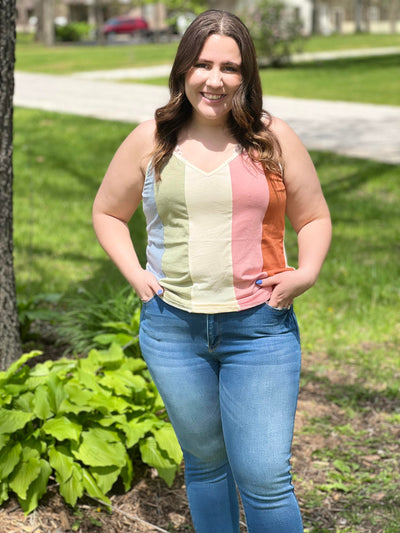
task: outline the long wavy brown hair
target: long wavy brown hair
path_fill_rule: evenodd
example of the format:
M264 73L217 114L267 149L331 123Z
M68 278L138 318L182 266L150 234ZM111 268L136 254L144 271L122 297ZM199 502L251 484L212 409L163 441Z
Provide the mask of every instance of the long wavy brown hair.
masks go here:
M253 161L261 162L267 171L276 174L281 175L281 149L278 141L269 128L271 117L263 108L261 84L254 45L247 28L238 17L228 12L219 10L209 10L199 15L188 27L180 42L169 78L170 100L166 105L157 109L155 114L156 126L156 145L151 157L157 178L177 145L179 132L190 120L192 113L192 107L185 93L185 78L187 73L196 62L207 38L214 34L228 36L235 40L240 50L242 61L241 69L242 79L241 84L234 96L228 122L231 133Z

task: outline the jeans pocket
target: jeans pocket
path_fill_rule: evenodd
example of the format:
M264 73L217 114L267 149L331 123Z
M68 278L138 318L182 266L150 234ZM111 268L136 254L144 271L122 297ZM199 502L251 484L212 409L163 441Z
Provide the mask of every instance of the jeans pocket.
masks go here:
M289 307L280 308L272 306L268 303L270 302L269 301L265 302L265 306L269 309L277 313L283 314L288 312L290 310L291 306Z
M142 301L142 305L145 306L149 304L153 301L155 300L156 296L156 294L153 294L153 295L150 299L146 301Z

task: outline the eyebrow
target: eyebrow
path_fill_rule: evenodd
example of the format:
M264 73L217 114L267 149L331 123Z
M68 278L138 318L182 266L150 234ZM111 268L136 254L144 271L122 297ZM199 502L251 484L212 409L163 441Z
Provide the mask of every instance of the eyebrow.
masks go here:
M235 62L231 61L225 61L227 62L223 62L222 65L227 66L233 66L237 68L241 68L241 63L239 64ZM196 62L209 63L213 63L213 61L201 58L200 56L196 61Z
M222 64L230 66L234 66L238 68L241 68L241 63L239 64L235 62L227 61L229 62L225 62Z

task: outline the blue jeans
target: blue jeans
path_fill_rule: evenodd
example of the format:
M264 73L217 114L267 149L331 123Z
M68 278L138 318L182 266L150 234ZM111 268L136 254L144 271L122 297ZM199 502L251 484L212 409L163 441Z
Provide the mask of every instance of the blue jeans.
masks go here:
M290 465L291 447L298 392L301 359L298 327L293 309L278 310L264 304L243 311L214 314L189 313L171 306L156 296L142 306L140 333L140 346L149 370L162 397L184 454L186 487L193 521L197 533L239 533L238 489L243 503L249 533L299 533L303 531L300 513L291 482Z

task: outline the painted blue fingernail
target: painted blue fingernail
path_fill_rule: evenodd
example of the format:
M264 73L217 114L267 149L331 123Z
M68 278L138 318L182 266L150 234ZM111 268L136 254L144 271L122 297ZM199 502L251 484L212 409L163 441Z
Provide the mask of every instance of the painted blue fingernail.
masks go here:
M262 280L258 280L255 282L257 285L261 285L262 284Z
M163 290L161 289L157 291L157 294L160 295L163 293Z

